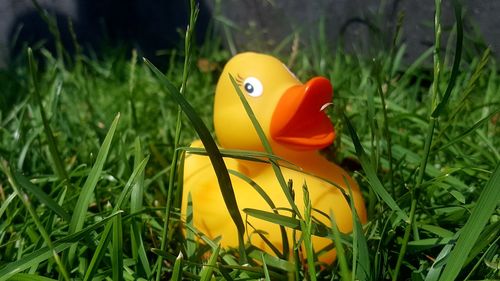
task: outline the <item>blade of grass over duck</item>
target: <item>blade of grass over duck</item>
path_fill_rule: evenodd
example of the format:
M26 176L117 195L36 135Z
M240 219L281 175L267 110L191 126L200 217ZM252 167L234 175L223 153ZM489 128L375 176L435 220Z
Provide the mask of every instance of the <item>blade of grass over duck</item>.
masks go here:
M212 279L213 275L213 270L215 266L216 268L217 257L218 259L220 249L220 245L217 246L217 247L212 253L207 264L202 266L204 267L203 268L200 274L200 281L208 281Z
M251 247L248 255L251 257L255 259L263 262L265 260L266 264L271 267L277 268L287 272L291 272L295 271L295 262L282 259L267 253L257 248L253 247Z
M296 217L287 216L272 212L256 209L248 208L244 208L243 211L246 214L253 217L267 221L286 227L297 230L301 230L301 223L302 219L294 218ZM331 233L325 225L314 222L311 222L312 227L310 234L322 237L331 237ZM293 212L293 209L288 211Z
M82 229L86 216L87 211L93 194L98 181L100 177L112 143L113 137L117 127L120 116L118 113L111 125L109 130L98 153L96 160L81 190L75 207L73 211L73 215L70 222L69 229L69 233L72 234L77 232ZM75 258L76 248L76 244L70 248L68 255L68 260L70 265L72 264Z
M34 58L32 49L28 47L28 57L29 67L33 89L33 94L36 102L39 108L44 129L46 135L50 153L53 162L55 166L55 172L60 179L68 180L68 176L61 158L59 151L57 147L56 141L54 136L44 109L43 107L41 95L38 84L37 75L36 63Z
M331 211L330 216L330 217L335 246L338 261L340 269L339 273L343 281L350 281L351 279L351 272L348 267L346 255L342 243L340 235L340 232L335 221L334 215ZM358 280L362 280L364 279L360 279Z
M276 155L263 152L246 150L230 149L226 149L220 148L221 155L225 158L233 158L237 159L263 163L272 163L269 161L280 162L281 166L285 165L289 168L294 169L298 171L301 170L298 166ZM192 154L204 155L208 155L204 148L194 147L181 147L178 149L188 152Z
M229 77L232 84L244 107L246 112L252 123L267 154L273 154L271 146L269 143L265 134L257 119L240 88L233 76L229 73ZM282 173L279 165L270 159L273 170L278 181L291 207L299 218L301 218L301 214L298 209L294 201L285 179Z
M169 95L178 103L198 134L207 152L217 177L223 198L229 213L237 228L240 242L240 246L239 249L242 256L242 263L245 259L245 255L243 235L245 230L243 220L240 215L232 184L227 169L220 152L208 129L194 109L167 78L150 62L146 59L144 59L146 65L150 68Z
M304 210L304 220L300 220L300 225L302 245L304 246L306 254L307 269L309 274L308 278L312 281L316 281L317 280L315 264L317 260L317 258L314 252L313 246L311 238L313 225L311 210L312 212L311 202L308 189L305 182L302 187L303 194Z
M275 214L279 214L274 203L270 197L267 194L264 189L249 177L244 174L234 170L228 170L229 173L234 175L240 178L246 182L256 190L259 194L266 202L268 204ZM280 230L282 238L283 248L283 252L282 253L283 257L288 257L290 253L288 237L285 229L284 226L280 225Z
M498 188L500 185L500 163L498 163L491 177L484 188L469 218L463 228L458 231L458 239L456 244L450 252L442 275L439 281L451 281L456 279L468 257L471 250L476 243L479 236L485 227L491 215L500 201L500 192L498 192Z
M344 113L343 118L348 130L351 136L353 143L355 147L356 154L359 160L362 167L365 172L370 185L375 192L391 209L397 213L399 217L405 220L409 219L408 215L403 211L387 191L384 187L377 175L369 158L365 152L361 144L358 136L355 130L348 117Z
M53 242L53 248L46 247L36 250L31 253L24 256L20 259L5 265L4 267L0 268L0 281L8 280L13 275L31 267L33 265L45 261L53 256L53 254L63 251L79 241L89 236L92 231L94 231L104 225L121 211L114 213L98 222L80 231Z
M344 176L344 182L348 188L349 194L349 201L350 207L352 211L353 227L352 233L353 241L353 266L352 270L354 273L352 276L352 278L356 277L357 280L373 280L370 270L371 269L370 256L367 240L364 234L362 225L359 217L356 210L351 187L349 183Z
M186 250L187 258L190 259L195 256L197 244L195 238L195 232L190 229L194 229L193 220L193 206L191 194L189 192L187 200L186 219L185 223L186 227L186 232L185 236L186 242Z
M269 281L271 281L269 272L267 266L265 258L264 260L264 255L265 254L261 253L262 262L263 266L264 276L264 280Z

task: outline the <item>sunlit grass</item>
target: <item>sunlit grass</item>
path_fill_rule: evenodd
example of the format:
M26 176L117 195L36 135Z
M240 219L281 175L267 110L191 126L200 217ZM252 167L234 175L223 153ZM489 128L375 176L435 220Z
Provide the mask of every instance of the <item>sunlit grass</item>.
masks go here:
M135 52L112 50L97 58L79 53L72 59L62 49L55 58L42 47L28 51L0 74L1 113L0 118L0 280L56 280L60 279L81 280L150 280L217 279L314 280L459 280L494 279L499 277L498 249L500 226L499 216L500 156L500 75L488 49L460 59L451 65L443 63L445 57L457 57L461 50L459 20L447 54L437 45L409 64L403 63L404 47L396 41L391 52L380 51L373 59L330 49L322 40L293 54L293 70L303 81L312 75L322 75L331 79L335 89L333 109L329 111L337 132L336 144L324 151L325 155L351 169L364 194L369 216L368 224L361 226L355 214L353 234L339 233L336 228L326 229L307 216L286 216L249 209L246 214L260 217L303 232L303 238L297 233L293 243L274 256L254 248L225 249L192 226L191 222L179 220L182 150L205 154L185 148L196 138L201 138L218 172L228 209L232 211L235 227L244 228L227 181L234 171L225 171L222 156L272 162L279 179L278 160L269 153L218 150L213 139L212 104L215 83L224 63L229 57L228 52L214 46L217 39L211 39L201 46L193 46L188 32L185 49L170 52L168 69L162 72ZM342 244L337 263L321 266L313 263L314 253L305 245L307 261L298 261L297 243L307 243L316 233ZM283 191L289 193L287 179L281 178ZM307 192L306 188L294 184L294 192ZM208 68L198 66L199 60L215 66ZM192 28L196 12L193 8L190 15ZM265 196L265 186L257 186L259 193ZM296 211L306 215L314 205L305 210ZM283 61L288 61L289 54L281 54Z

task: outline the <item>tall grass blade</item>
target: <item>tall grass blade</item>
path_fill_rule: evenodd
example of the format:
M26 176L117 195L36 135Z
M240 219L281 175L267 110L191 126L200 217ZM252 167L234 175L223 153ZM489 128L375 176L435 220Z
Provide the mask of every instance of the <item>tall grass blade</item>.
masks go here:
M271 281L269 271L267 267L267 266L266 262L264 258L264 254L262 253L261 253L262 262L263 266L264 276L264 280L269 281Z
M455 14L457 35L454 60L452 68L451 76L446 89L443 97L441 101L434 110L431 115L434 119L435 118L439 117L442 113L449 100L453 88L454 88L458 74L461 58L463 42L463 36L462 15L461 6L458 1L459 0L454 0L453 2Z
M32 49L28 47L28 57L29 67L33 88L33 92L35 99L35 101L38 105L40 112L44 129L46 135L50 153L53 162L55 166L55 172L59 178L63 179L68 180L68 176L63 164L59 151L57 147L56 141L51 128L43 106L41 95L38 84L37 77L36 63L34 58Z
M352 212L353 226L353 267L352 271L356 274L351 277L356 277L357 280L372 280L371 273L370 252L366 238L363 231L363 227L360 220L355 207L352 191L348 181L344 177L344 181L349 188L349 201Z
M174 199L174 190L175 176L178 166L179 151L178 150L180 139L182 125L181 121L182 115L182 108L178 105L177 111L175 135L174 138L174 153L171 160L167 194L167 200L165 210L165 218L162 231L161 240L161 249L165 250L167 243L168 229L170 225L170 220L171 210ZM195 6L194 0L190 0L190 10L189 23L186 30L184 48L184 60L182 78L182 82L179 93L182 97L185 94L191 57L191 52L192 36L194 32L194 29L199 11L198 6ZM157 264L156 280L159 281L161 276L162 261L162 257L158 255Z
M174 265L171 279L169 280L174 281L178 281L182 280L182 264L183 256L182 252L179 252L179 254L176 259Z
M267 194L263 188L250 178L244 174L234 170L229 170L228 172L240 178L246 182L256 190L259 194L266 202L276 215L278 212L274 203L270 197ZM279 225L282 238L283 249L283 257L287 258L290 253L288 237L285 228L281 225Z
M144 272L146 277L151 276L151 270L148 258L145 250L144 241L142 234L141 221L137 219L132 219L131 224L131 239L132 255ZM144 178L144 168L138 176L137 182L132 187L130 199L130 212L133 214L143 210L143 198L145 193ZM141 163L144 159L144 157L141 145L140 138L137 137L134 145L135 150L134 157L134 170L140 169Z
M146 59L144 59L145 63L155 75L169 95L177 102L191 122L191 123L198 134L207 152L216 174L223 198L229 213L237 228L240 242L240 251L243 256L244 254L244 242L243 237L245 229L234 193L233 187L225 164L223 160L220 152L208 129L194 109L187 101L170 81L150 62Z
M334 213L330 212L330 217L332 228L335 245L336 252L339 265L340 269L339 273L341 277L341 280L346 281L350 281L351 279L351 272L349 269L345 252L344 247L341 240L340 233L340 232L335 221ZM361 280L365 280L363 279L358 279Z
M94 276L95 271L97 270L97 266L104 255L108 245L111 237L110 234L114 230L115 226L115 221L110 221L105 227L104 231L102 232L100 240L98 245L93 255L89 265L85 274L83 280L91 280ZM122 208L122 204L126 201L131 192L132 187L136 184L143 172L150 157L146 157L146 158L142 160L132 173L113 208L113 211L116 212ZM115 239L114 235L112 239Z
M208 281L212 279L212 276L213 270L216 265L216 264L220 249L220 245L218 245L214 251L212 253L207 264L203 266L203 268L199 275L200 277L200 281Z
M122 223L122 217L120 212L118 215L113 218L113 228L112 241L113 239L112 248L111 258L112 266L112 277L114 281L119 281L123 280L123 237L122 230L123 232Z
M313 224L312 223L312 217L311 210L312 212L311 202L308 189L306 183L304 183L302 188L303 192L304 212L304 220L300 221L301 236L302 244L305 248L306 256L307 267L309 275L309 279L312 281L316 281L317 280L315 264L316 260L316 256L314 252L313 245L311 237Z
M86 216L87 210L91 200L94 191L102 171L110 149L114 134L116 130L120 116L119 112L110 127L108 132L99 151L95 162L86 180L78 198L76 205L73 211L73 215L70 222L69 229L69 234L75 233L82 229ZM72 264L75 257L76 249L76 244L69 249L68 258L69 264Z
M486 184L477 201L476 206L473 210L469 218L463 228L459 230L458 234L459 236L456 244L448 256L448 259L442 275L439 281L451 281L456 279L465 262L470 252L489 219L490 216L500 201L500 192L498 192L498 188L500 185L500 163L498 163L491 177Z
M390 208L398 214L401 219L407 220L409 219L408 215L402 210L391 196L384 187L378 177L369 159L362 146L355 130L348 117L344 113L344 122L346 125L351 136L353 143L355 147L356 154L360 162L362 167L365 172L370 185L375 192Z
M273 154L271 146L268 140L253 111L241 90L238 84L234 78L230 73L229 77L234 88L237 94L240 99L245 110L253 125L266 152L267 153L272 155ZM301 214L296 205L294 201L285 179L278 164L271 160L271 164L276 177L291 207L299 218Z

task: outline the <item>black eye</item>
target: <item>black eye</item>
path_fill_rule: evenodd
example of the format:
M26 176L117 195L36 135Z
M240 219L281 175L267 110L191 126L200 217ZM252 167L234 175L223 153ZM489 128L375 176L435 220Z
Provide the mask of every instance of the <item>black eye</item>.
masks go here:
M248 83L245 83L244 87L247 92L251 94L252 92L253 94L254 88L252 84L247 82Z
M244 90L248 93L249 96L256 97L261 96L263 92L263 86L262 84L257 78L253 77L247 77L243 83Z

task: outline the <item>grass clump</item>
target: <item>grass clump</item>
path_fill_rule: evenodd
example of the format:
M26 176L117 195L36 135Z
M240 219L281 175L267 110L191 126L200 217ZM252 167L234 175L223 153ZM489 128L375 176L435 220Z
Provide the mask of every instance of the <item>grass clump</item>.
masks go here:
M204 144L223 177L227 175L220 158L232 153L218 150L212 140L211 107L215 83L222 64L229 56L208 42L201 46L193 47L190 37L197 11L193 8L184 50L170 52L169 68L162 73L149 63L143 63L138 54L116 51L101 57L86 56L80 53L74 58L63 56L54 57L42 48L30 50L13 65L0 73L2 98L0 145L0 280L81 280L224 279L357 280L470 280L498 278L500 156L499 120L500 116L500 75L488 49L462 60L461 9L456 5L457 22L453 52L444 53L438 44L408 66L401 61L405 49L395 41L391 53L382 52L372 60L315 45L293 54L294 70L302 80L314 74L330 77L335 89L335 106L331 113L338 135L334 148L325 151L326 155L351 168L365 195L370 222L362 226L355 214L353 234L339 233L336 228L327 231L338 245L339 263L323 266L308 261L300 264L250 248L225 249L179 218L181 147L189 144L198 134L213 146ZM281 217L276 214L260 214L287 227L302 229L308 235L314 235L315 223L310 217ZM436 42L440 42L439 10L436 14ZM451 66L443 63L445 55L456 58ZM188 228L186 240L180 231L179 224ZM433 53L433 67L423 64ZM233 200L225 201L229 209L236 207ZM200 67L208 61L213 67ZM196 236L205 243L194 242ZM311 241L309 236L300 241ZM256 155L238 155L252 158Z

